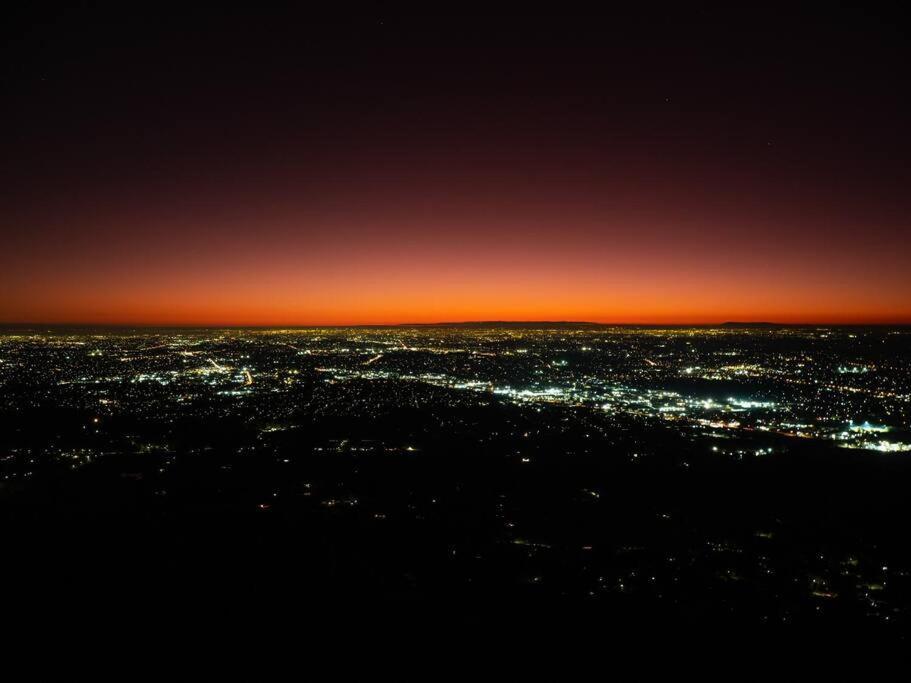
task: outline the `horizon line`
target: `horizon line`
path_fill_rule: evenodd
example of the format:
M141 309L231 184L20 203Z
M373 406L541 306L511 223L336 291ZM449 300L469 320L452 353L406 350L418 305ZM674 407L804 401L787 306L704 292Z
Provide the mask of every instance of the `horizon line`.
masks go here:
M0 321L0 328L25 328L29 327L70 328L195 329L318 329L440 327L516 325L541 326L572 325L598 327L654 327L699 328L760 326L767 327L911 327L911 320L893 321L810 321L782 322L763 320L730 320L718 322L601 322L585 320L492 320L483 320L385 323L298 323L294 324L268 323L245 324L241 323L111 322L78 321L58 322L18 322Z

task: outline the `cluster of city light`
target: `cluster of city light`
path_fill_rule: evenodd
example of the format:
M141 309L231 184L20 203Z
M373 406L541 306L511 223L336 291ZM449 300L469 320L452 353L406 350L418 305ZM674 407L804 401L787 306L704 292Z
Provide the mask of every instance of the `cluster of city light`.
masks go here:
M864 439L865 434L890 432L890 426L867 423L852 423L845 429L833 432L830 427L809 423L764 419L760 416L792 414L792 407L775 401L732 396L724 400L688 396L674 391L633 387L605 382L603 377L577 376L566 386L525 386L499 385L491 379L462 380L443 373L406 374L373 369L369 371L338 368L319 368L325 372L332 372L336 379L396 379L402 381L416 381L445 388L493 394L520 403L560 403L570 406L595 406L606 412L625 413L641 417L661 416L668 420L683 420L697 427L718 430L740 430L745 428L799 438L830 438L840 441L843 447L874 450L882 452L907 452L911 447L901 442L875 441ZM756 413L751 419L724 417L729 413ZM565 367L567 363L563 360L550 362L552 367ZM686 370L699 370L695 367Z
M45 351L56 385L99 385L85 390L105 393L122 384L176 385L182 389L169 400L183 405L210 396L242 397L265 392L286 392L316 371L329 383L372 380L415 383L485 395L520 404L551 404L659 420L676 428L762 431L791 437L833 440L843 447L905 453L911 387L900 366L863 356L828 356L818 347L769 352L731 344L723 337L742 335L736 330L670 329L528 330L524 329L432 330L385 329L233 331L122 336L6 336L3 350L16 352L21 343ZM764 332L810 340L833 339L838 333L824 329ZM726 395L727 385L706 397L706 387L724 380L746 388L745 395ZM20 363L4 352L2 371L9 374ZM100 370L106 361L122 361L114 372ZM763 377L763 384L748 388L743 378ZM282 347L293 349L286 357L273 353ZM700 348L699 339L722 338ZM889 441L879 439L886 432L898 433ZM875 420L848 422L857 415ZM59 374L58 366L74 369ZM80 366L80 358L92 360Z
M886 440L874 441L863 440L855 442L842 444L842 448L871 450L886 453L896 453L911 452L911 444L900 442L891 442Z

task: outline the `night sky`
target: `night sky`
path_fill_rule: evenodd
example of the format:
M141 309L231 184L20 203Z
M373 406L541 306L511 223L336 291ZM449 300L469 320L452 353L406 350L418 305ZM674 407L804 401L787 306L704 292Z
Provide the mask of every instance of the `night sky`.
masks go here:
M911 323L911 191L907 28L894 16L863 10L798 15L765 3L753 9L656 9L585 17L361 14L327 17L301 11L199 11L143 4L115 9L46 10L6 16L2 24L2 129L0 133L0 322L289 325L495 320L577 320L641 323L709 323L733 320L852 323Z

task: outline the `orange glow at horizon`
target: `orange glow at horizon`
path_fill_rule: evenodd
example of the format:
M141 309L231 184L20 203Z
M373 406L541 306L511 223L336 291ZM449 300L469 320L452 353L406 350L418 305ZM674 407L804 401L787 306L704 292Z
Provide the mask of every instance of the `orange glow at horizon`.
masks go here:
M496 229L473 229L438 222L434 230L417 230L404 217L354 230L326 219L318 230L297 229L287 215L267 229L245 229L222 222L219 229L162 232L159 226L146 224L139 234L120 234L111 227L81 228L74 238L61 237L57 244L29 244L4 258L6 294L0 303L0 320L7 322L230 326L299 326L422 323L491 320L563 320L641 324L709 324L735 320L792 323L911 323L911 292L903 252L887 241L867 244L862 258L849 245L825 244L791 241L786 250L766 232L703 230L701 226L654 227L629 217L621 230L593 215L562 226L556 218L501 223Z

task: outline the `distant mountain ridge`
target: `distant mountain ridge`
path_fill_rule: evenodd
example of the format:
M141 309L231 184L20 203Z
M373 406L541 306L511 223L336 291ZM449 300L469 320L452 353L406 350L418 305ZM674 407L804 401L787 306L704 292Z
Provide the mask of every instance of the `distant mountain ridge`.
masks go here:
M462 328L531 328L540 329L544 328L567 329L584 329L610 327L616 325L583 321L465 321L459 322L413 323L402 323L393 327L439 327Z

